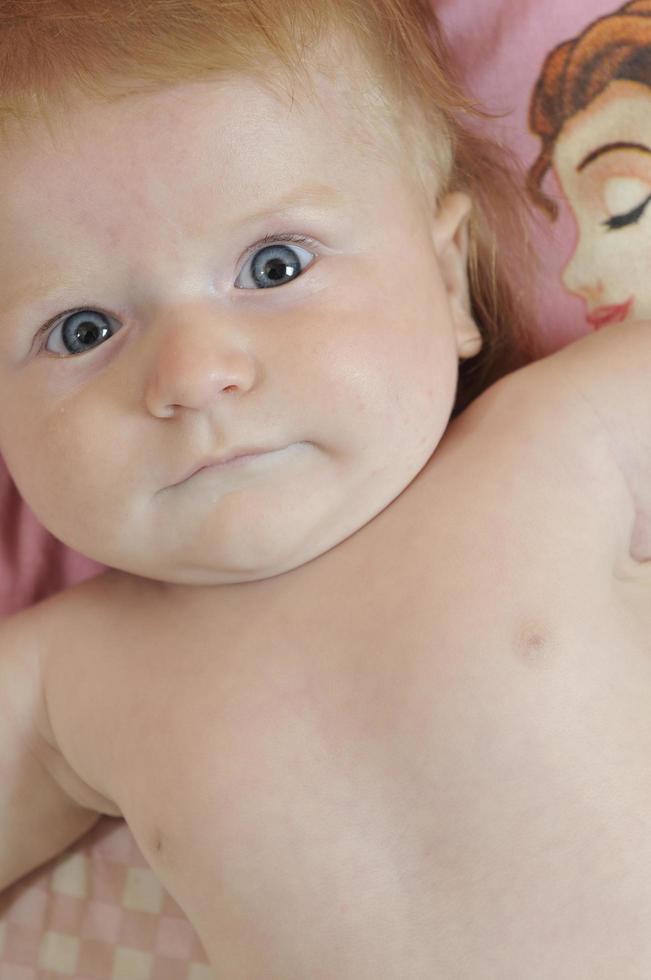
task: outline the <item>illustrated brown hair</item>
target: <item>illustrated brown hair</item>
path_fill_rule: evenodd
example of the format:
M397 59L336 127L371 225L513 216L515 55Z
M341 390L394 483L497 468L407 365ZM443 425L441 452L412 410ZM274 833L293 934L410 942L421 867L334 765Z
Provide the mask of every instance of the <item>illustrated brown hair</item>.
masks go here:
M600 18L589 25L580 35L559 45L548 55L534 90L529 113L530 130L542 140L541 152L528 172L526 184L531 200L554 221L558 216L558 204L542 191L543 179L550 168L557 139L566 122L583 110L615 80L635 81L651 86L651 0L631 0L612 14Z
M406 167L412 167L432 209L437 197L454 190L466 191L475 203L469 227L469 275L472 312L484 339L481 353L461 364L454 416L495 380L538 356L530 321L525 315L521 285L531 278L517 267L527 251L526 195L501 147L473 132L465 120L488 116L462 93L437 19L428 0L102 0L100 0L4 0L0 4L0 152L19 128L38 118L49 126L79 96L110 102L187 81L243 72L256 76L265 83L309 81L304 68L311 46L334 32L353 41L367 63L369 84L362 111L375 141L380 134L398 146Z

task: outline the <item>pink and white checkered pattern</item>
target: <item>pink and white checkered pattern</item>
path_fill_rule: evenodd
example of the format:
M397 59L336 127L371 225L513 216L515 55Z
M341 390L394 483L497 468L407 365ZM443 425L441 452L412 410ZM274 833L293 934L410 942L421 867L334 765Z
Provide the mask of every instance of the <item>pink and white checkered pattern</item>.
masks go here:
M147 865L123 820L106 817L72 848L12 886L0 898L0 980L60 980L65 977L81 980L216 980L203 949L190 923Z

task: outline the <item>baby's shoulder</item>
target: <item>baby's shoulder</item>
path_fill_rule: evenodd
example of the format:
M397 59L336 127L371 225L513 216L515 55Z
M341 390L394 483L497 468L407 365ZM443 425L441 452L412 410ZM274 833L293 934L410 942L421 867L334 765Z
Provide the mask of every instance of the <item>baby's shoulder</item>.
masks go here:
M456 439L484 441L496 454L519 452L523 459L553 456L556 460L571 458L582 470L594 471L601 476L621 484L621 475L604 436L603 427L595 413L554 356L547 356L503 377L480 395L453 423Z
M472 457L478 458L476 484L483 487L492 480L503 504L516 513L524 509L532 522L549 521L550 539L554 530L551 521L567 517L562 527L565 540L569 541L574 532L577 536L593 535L595 542L627 563L636 515L635 504L626 478L613 451L601 419L572 378L562 358L549 356L504 377L476 399L454 423L456 441L461 448L465 445L466 467L473 467Z

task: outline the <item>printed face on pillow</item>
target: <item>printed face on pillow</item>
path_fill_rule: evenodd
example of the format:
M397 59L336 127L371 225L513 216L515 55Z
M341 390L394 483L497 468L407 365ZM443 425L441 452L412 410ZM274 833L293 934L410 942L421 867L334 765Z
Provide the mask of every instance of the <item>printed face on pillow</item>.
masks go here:
M564 270L563 279L566 289L585 300L588 320L594 330L611 323L651 317L651 109L651 87L633 81L615 80L589 106L566 123L557 139L553 161L556 174L576 220L577 240L573 254Z

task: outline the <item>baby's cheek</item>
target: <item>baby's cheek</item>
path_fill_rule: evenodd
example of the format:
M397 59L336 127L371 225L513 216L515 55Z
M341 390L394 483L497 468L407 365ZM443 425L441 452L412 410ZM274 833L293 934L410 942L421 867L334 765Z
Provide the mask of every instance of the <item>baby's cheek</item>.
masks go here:
M57 460L57 453L52 451L52 444L49 425L44 425L37 401L31 398L27 408L24 401L15 402L10 416L0 411L4 421L0 424L0 443L4 460L24 499L31 505L33 497L46 493L53 486L52 466Z
M105 441L100 433L94 433L92 425L87 426L83 416L76 413L70 406L59 406L50 412L42 410L44 406L32 399L30 413L22 412L12 432L3 433L7 443L6 461L13 478L22 496L42 523L56 535L61 529L61 523L74 519L74 515L88 510L97 476L93 476L87 460L88 447L96 457L101 453L100 447Z

